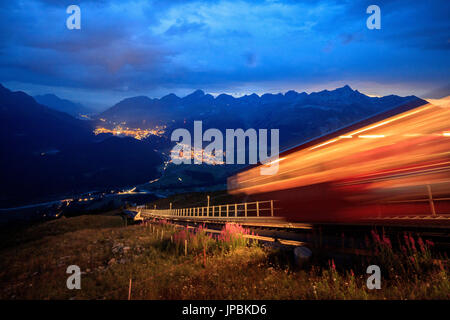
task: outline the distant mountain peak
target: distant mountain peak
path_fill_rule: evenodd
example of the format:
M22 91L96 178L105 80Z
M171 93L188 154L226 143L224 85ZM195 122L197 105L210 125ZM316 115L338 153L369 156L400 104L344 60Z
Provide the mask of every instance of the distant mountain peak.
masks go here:
M196 90L190 94L184 97L187 98L199 98L204 96L205 94L206 93L202 90L198 89Z
M222 93L217 96L220 97L222 96L223 97L234 97L231 95L226 93Z
M338 90L353 91L355 91L347 84L342 87L340 88L335 89Z
M342 87L336 88L335 90L329 91L327 92L334 92L347 95L358 94L362 95L361 94L358 90L355 90L353 89L348 85L347 84Z
M223 93L219 95L216 98L216 100L234 100L235 98L231 95Z
M162 97L160 100L164 102L168 102L170 103L175 102L181 99L181 98L174 94L175 93L171 93L167 95Z
M168 94L162 97L161 99L174 98L179 98L176 94L172 93Z
M294 90L291 90L287 91L284 95L285 97L290 98L294 98L301 95L305 95L306 93L304 92L300 93Z
M146 96L134 96L136 97L132 97L126 98L119 102L118 104L125 102L151 102L152 100L152 99Z

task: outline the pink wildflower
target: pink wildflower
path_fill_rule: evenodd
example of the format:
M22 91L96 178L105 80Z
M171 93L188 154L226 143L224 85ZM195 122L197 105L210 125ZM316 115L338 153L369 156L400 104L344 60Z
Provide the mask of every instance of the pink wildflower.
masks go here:
M415 246L415 242L413 237L411 235L409 238L411 245L411 246L414 251L418 251L417 250Z
M424 253L425 253L425 246L421 237L419 237L418 242L418 243L420 247L421 252Z
M371 233L373 238L378 245L381 241L380 240L380 239L379 235L375 232L377 231L372 230Z

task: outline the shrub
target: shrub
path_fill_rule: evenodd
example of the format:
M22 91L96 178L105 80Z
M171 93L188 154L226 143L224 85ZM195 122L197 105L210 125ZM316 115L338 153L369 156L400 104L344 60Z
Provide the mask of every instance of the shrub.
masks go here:
M372 246L375 254L372 262L384 267L384 269L389 271L389 277L393 278L401 274L406 275L410 275L413 273L418 273L435 268L436 266L433 262L432 252L433 243L427 240L424 242L420 236L417 240L410 234L405 233L402 240L400 238L398 242L399 250L394 249L390 240L385 234L379 235L376 231L372 231Z
M249 243L249 239L245 235L250 235L250 231L238 224L232 223L226 223L221 232L218 238L219 244L223 250L229 250L235 248L247 246Z

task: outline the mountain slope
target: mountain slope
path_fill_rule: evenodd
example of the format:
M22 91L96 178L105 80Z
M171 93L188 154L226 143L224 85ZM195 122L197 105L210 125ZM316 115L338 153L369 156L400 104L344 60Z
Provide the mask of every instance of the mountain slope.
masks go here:
M71 101L66 99L62 99L53 94L46 94L44 95L38 95L33 98L39 103L57 111L64 112L72 116L77 118L83 115L91 114L93 111L79 103L75 103Z
M0 85L0 136L2 146L9 152L34 153L40 153L48 150L61 148L63 145L84 143L93 139L91 123L75 119L66 113L59 112L37 103L34 99L23 92L13 92Z
M75 119L67 114L53 110L37 103L33 98L22 92L12 92L0 85L0 147L2 151L0 162L0 176L2 183L0 187L0 208L42 200L78 192L82 192L94 189L113 188L144 182L157 176L156 168L163 160L154 150L153 142L109 137L100 140L92 133L92 122Z

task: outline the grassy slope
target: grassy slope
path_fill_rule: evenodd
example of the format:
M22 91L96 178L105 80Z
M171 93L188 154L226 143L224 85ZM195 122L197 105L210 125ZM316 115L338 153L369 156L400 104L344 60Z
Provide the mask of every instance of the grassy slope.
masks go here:
M96 215L61 219L32 226L9 234L9 242L4 242L0 254L0 299L127 299L129 279L132 278L132 299L385 299L397 299L450 298L450 285L447 271L435 270L425 274L412 274L406 277L383 281L381 290L367 290L365 283L367 274L353 276L346 272L338 272L331 268L320 270L314 268L306 270L294 270L269 261L269 252L261 247L239 248L229 252L216 251L208 254L205 265L204 255L196 253L178 254L170 245L170 237L173 232L166 226L148 227L140 225L124 227L120 217L113 215ZM66 285L66 267L73 264L80 266L82 271L81 290L67 290ZM164 240L161 241L161 229L165 227Z

